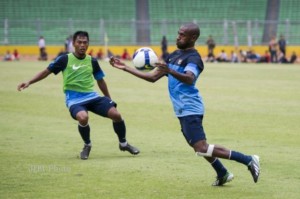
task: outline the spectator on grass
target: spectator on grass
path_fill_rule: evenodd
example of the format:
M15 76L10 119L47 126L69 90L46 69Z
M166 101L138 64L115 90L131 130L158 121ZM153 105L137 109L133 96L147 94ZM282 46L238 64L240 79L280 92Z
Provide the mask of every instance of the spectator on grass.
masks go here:
M43 48L41 52L40 57L37 59L40 61L47 61L48 59L48 55L46 51L46 48Z
M166 36L163 36L162 39L161 44L162 55L161 57L163 61L164 59L165 63L169 55L168 50L168 42Z
M206 62L215 62L215 60L216 62L215 57L213 53L208 53L208 55L206 59Z
M240 50L239 53L239 58L240 62L245 63L247 62L247 52L243 50Z
M39 53L39 57L40 59L43 55L41 54L45 52L46 44L45 40L43 36L40 36L39 40L38 41Z
M259 62L260 58L260 55L257 54L253 52L254 51L250 49L247 53L247 62L250 63L255 63Z
M285 58L286 54L286 41L283 35L280 35L280 38L278 42L280 52L284 55Z
M278 62L281 63L289 63L289 62L286 57L284 53L280 52Z
M69 52L68 47L69 49L69 44L70 40L69 37L67 37L64 43L64 50L65 52Z
M89 53L88 51L88 55L92 56L90 57L94 57L93 54L93 49L90 49Z
M231 51L231 55L230 62L233 63L238 63L239 62L237 54L233 51Z
M70 53L74 52L73 44L72 37L74 36L70 35L68 41L67 52Z
M102 60L103 58L103 53L102 49L99 49L97 53L96 57L98 60Z
M12 61L13 60L13 56L10 52L10 50L7 50L6 53L3 58L3 61Z
M123 50L122 56L121 54L121 59L126 60L131 60L131 57L126 48Z
M224 49L223 49L216 59L216 61L221 62L228 62L227 54L226 53Z
M295 63L297 60L297 56L295 52L293 50L293 52L290 59L290 63Z
M212 36L213 35L209 35L209 36L206 42L208 50L208 57L212 57L213 56L214 58L214 49L216 46L215 42Z
M14 49L13 53L13 57L15 61L19 61L20 60L19 53L17 49Z
M277 53L278 43L276 40L276 38L277 37L273 36L270 41L269 44L269 49L271 56L271 62L273 63L277 63L278 61Z
M259 63L269 63L270 61L270 55L268 50L266 50L264 55L261 56L259 60Z

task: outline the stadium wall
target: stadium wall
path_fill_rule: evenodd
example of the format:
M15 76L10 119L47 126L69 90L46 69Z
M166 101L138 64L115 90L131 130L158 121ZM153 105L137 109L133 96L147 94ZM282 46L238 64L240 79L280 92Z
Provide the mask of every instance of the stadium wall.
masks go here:
M39 56L39 50L37 46L0 46L0 52L1 58L8 50L12 53L16 48L19 53L21 58L29 56ZM255 46L251 47L245 46L240 46L237 48L233 46L217 46L214 51L216 56L224 49L229 57L232 50L237 52L240 50L247 50L252 49L256 53L263 55L268 48L268 46ZM133 55L134 51L143 46L108 46L109 50L115 55L122 55L124 49L127 49L130 55ZM50 59L54 58L63 48L60 46L46 46L46 50ZM287 46L287 57L289 58L294 50L299 57L300 46ZM203 58L207 56L207 46L196 46L197 49ZM99 49L102 49L104 53L105 46L90 46L87 52L88 52L92 49L95 56ZM159 57L161 54L161 46L149 46L156 52ZM169 53L175 50L177 46L168 46Z

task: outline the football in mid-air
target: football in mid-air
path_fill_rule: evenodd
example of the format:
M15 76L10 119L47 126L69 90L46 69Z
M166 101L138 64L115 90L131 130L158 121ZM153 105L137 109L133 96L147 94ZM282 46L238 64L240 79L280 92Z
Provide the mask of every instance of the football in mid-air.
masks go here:
M151 70L155 67L155 63L159 62L158 61L158 58L154 51L151 48L147 47L142 47L135 51L135 52L133 56L133 65L139 70Z

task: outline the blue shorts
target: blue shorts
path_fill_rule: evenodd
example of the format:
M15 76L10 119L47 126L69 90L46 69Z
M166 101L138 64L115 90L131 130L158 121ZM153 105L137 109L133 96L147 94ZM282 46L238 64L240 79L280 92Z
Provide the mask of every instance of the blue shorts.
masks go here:
M206 136L202 125L203 115L190 115L188 116L178 117L179 120L181 125L181 130L186 140L190 146L192 146L197 142L201 140L206 140Z
M118 105L108 97L97 97L97 98L90 100L77 104L72 105L69 109L72 118L76 120L76 117L77 113L84 110L85 112L90 111L98 115L105 117L107 117L107 114L110 108L115 107Z

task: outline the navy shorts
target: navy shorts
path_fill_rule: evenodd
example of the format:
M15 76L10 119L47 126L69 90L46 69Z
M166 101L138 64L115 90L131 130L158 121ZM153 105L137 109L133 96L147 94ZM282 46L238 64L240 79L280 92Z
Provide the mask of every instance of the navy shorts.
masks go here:
M118 105L108 97L99 97L88 101L72 105L69 109L72 118L76 120L76 116L78 112L83 111L83 110L87 112L90 111L98 115L105 117L107 117L107 114L110 108L115 107Z
M190 115L188 116L178 117L179 120L181 125L181 130L186 140L190 146L192 146L197 142L201 140L206 140L206 136L202 125L203 115Z

